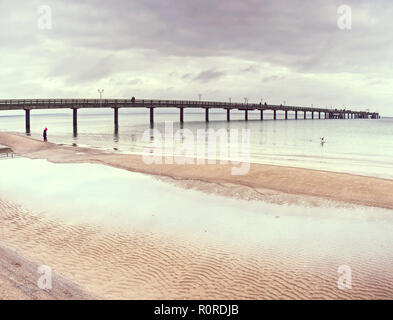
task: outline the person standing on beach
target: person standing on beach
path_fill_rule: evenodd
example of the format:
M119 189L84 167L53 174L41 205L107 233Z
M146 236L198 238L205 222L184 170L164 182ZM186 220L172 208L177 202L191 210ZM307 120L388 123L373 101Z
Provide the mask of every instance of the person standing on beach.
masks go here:
M47 142L47 130L49 129L45 128L43 132L43 138L44 142Z

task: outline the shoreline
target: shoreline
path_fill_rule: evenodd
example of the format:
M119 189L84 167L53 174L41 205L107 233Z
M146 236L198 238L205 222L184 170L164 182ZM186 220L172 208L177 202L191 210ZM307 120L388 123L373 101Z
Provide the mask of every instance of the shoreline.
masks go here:
M58 145L50 142L45 143L29 137L8 133L0 133L0 143L12 149L15 154L32 159L45 159L54 163L98 163L134 172L170 178L175 181L198 182L222 185L229 189L240 187L249 188L254 191L264 194L268 191L269 195L276 195L285 199L285 195L317 198L358 205L389 209L393 209L393 194L389 191L393 189L393 180L342 173L273 165L251 163L249 173L245 175L235 176L230 173L234 166L227 164L148 164L144 163L141 155L115 154L89 148L75 147ZM211 187L207 192L214 192Z

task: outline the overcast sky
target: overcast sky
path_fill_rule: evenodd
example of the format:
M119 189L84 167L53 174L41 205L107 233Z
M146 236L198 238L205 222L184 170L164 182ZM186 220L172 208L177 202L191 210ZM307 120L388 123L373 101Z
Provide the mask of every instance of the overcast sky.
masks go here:
M97 88L105 88L104 98L125 98L198 99L198 93L202 94L202 100L243 101L246 96L250 102L258 102L262 99L268 103L298 105L346 107L363 110L369 108L393 117L393 2L389 0L328 1L324 0L241 0L112 0L47 0L0 0L0 98L97 98ZM352 29L343 29L338 27L338 19L343 20L337 9L345 3L352 9ZM46 9L40 5L51 8L52 25L50 29L42 28L42 22L47 27Z

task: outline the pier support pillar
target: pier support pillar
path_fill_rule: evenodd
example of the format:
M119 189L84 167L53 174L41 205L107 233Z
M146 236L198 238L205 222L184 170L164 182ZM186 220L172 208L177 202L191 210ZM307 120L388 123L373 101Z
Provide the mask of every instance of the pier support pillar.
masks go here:
M117 107L113 108L114 110L114 123L115 127L118 127L118 108Z
M25 121L26 133L30 133L30 111L29 109L25 109Z
M265 110L260 110L260 120L263 120L263 111Z
M184 108L180 108L180 123L183 123L184 121Z
M227 120L229 123L230 119L230 109L226 109L227 115Z
M205 121L208 122L209 122L209 108L206 108L205 111Z
M325 112L325 119L329 118L327 116L327 112Z
M154 123L154 108L152 107L149 108L150 116L150 124L153 125Z
M311 112L312 118L313 120L314 118L314 111Z
M306 119L306 111L304 111L304 119Z
M248 111L246 108L245 113L245 121L248 121Z
M319 119L321 119L321 113L320 111L318 115Z
M78 109L76 108L72 108L73 112L73 131L75 137L77 134L77 113Z
M118 108L116 107L112 109L114 109L114 120L115 134L118 134L118 126L119 128L118 119Z
M295 114L295 120L299 119L298 118L298 112L296 109Z
M289 111L285 110L285 120L289 119L288 118L288 112Z
M274 120L276 120L276 110L274 110Z

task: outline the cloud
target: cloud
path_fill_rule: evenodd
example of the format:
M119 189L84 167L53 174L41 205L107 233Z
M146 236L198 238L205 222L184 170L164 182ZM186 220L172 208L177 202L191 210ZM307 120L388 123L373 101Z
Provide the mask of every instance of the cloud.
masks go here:
M59 1L54 1L54 30L49 36L53 38L60 38L74 46L104 50L118 50L149 49L168 55L196 57L238 55L255 60L261 60L286 66L301 71L320 71L327 72L347 70L364 70L370 66L379 67L382 58L389 58L389 50L375 50L375 44L393 49L393 45L390 41L392 35L390 18L393 11L387 0L383 1L385 6L369 1L347 1L353 8L353 29L349 31L338 30L337 23L339 2L293 0L290 5L284 0L273 1L239 0L215 1L208 0L192 1L168 0L164 2L157 0L108 2L103 0L82 2L71 0L66 5Z
M73 54L67 55L56 62L51 69L48 74L51 77L62 77L69 83L82 83L96 81L100 80L113 74L116 69L116 67L113 55L101 57L94 55L90 56L82 52L75 53Z
M0 13L0 76L0 94L4 97L16 98L22 95L45 97L57 93L83 97L96 96L97 85L106 88L106 94L115 97L128 93L130 84L135 94L149 98L195 98L195 91L203 92L205 99L222 100L230 96L241 101L245 95L259 102L261 91L269 101L282 100L284 81L286 101L292 104L310 104L310 99L329 105L344 103L368 105L392 114L393 96L389 93L393 84L393 63L391 56L393 49L393 25L392 21L393 5L390 0L346 0L353 13L353 26L351 30L340 30L337 26L337 8L343 1L265 0L198 0L165 0L118 0L113 2L101 0L49 0L44 3L52 8L53 30L40 30L37 26L37 8L43 3L39 0L10 1ZM352 96L334 94L343 88ZM177 88L169 92L166 88ZM333 91L326 94L326 88Z
M225 75L225 72L219 71L213 70L215 69L211 69L209 70L203 71L201 72L193 78L194 81L198 81L204 83L214 80L216 80L220 78Z
M266 83L269 82L283 80L285 79L285 76L277 75L269 75L271 76L264 77L262 80L262 82Z
M241 70L241 72L246 72L255 73L259 70L257 65L251 65Z

